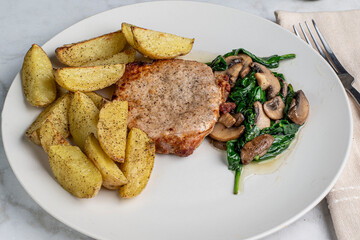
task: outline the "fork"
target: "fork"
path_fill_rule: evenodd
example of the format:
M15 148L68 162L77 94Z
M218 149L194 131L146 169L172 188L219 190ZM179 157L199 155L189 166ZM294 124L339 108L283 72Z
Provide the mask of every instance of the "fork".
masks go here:
M356 101L358 106L360 107L360 94L352 85L354 81L354 77L349 74L342 65L337 58L331 49L329 45L319 30L314 19L312 19L313 26L326 52L326 55L315 38L307 22L305 20L305 24L318 51L322 57L326 60L336 73L341 81L344 87L349 93ZM300 22L299 25L302 32L307 43L312 46L308 37ZM301 38L301 37L294 24L293 28L296 35Z

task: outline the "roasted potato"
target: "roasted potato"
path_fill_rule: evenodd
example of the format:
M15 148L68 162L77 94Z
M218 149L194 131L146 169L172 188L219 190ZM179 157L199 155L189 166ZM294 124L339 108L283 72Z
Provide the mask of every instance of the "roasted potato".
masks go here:
M99 110L100 110L105 103L107 101L109 101L107 99L98 94L94 92L86 92L85 94L91 99Z
M24 93L27 100L31 105L39 107L43 107L48 105L54 101L56 97L56 86L55 84L52 65L47 55L39 45L33 44L25 56L21 72L22 82Z
M101 109L99 115L99 121L97 127L98 139L103 150L109 157L115 161L119 162L123 162L125 158L126 139L127 131L128 102L118 100L114 100L105 104Z
M44 124L46 120L50 121L55 129L65 138L69 137L68 116L68 111L70 102L72 97L72 93L67 93L69 94L64 95L58 99L49 106L43 111L40 114L27 130L25 134L30 140L36 144L40 144L39 133L40 127Z
M72 100L70 104L68 116L69 116L69 123L70 133L73 138L76 145L80 147L80 149L84 150L84 145L87 138L91 133L97 134L97 126L99 118L99 111L94 103L88 96L83 93L79 92L75 92Z
M76 146L70 146L56 145L54 146L50 146L48 151L49 159L50 166L55 177L59 184L67 191L73 195L80 198L89 198L93 197L97 194L101 187L102 183L102 177L100 172L94 165L90 159Z
M85 143L85 152L89 159L91 159L96 167L98 168L102 176L103 180L102 184L105 188L112 189L117 189L128 182L126 178L119 168L112 159L110 159L107 155L102 149L99 143L94 134L90 134L87 139Z
M39 131L39 136L41 144L41 145L45 151L46 152L48 152L50 146L57 145L63 145L70 146L69 142L57 131L49 120L46 120L44 124L41 127Z
M81 65L84 66L97 66L101 65L118 64L126 64L132 62L134 62L136 53L135 49L131 48L116 54L108 58L103 59L99 59L95 61L89 62L85 64Z
M136 128L132 128L129 134L127 139L126 152L126 157L124 163L120 164L120 168L129 182L125 185L120 187L119 192L120 196L124 198L132 198L140 194L146 186L151 174L153 167L155 155L155 145L153 141L141 130Z
M122 29L121 29L125 37L127 42L133 47L135 48L135 45L133 35L131 30L131 26L133 26L133 25L126 23L122 23Z
M195 39L186 38L171 34L146 29L131 25L130 27L133 38L135 49L144 55L150 58L155 59L171 59L181 55L185 55L191 51ZM130 42L131 40L126 39Z
M56 49L55 52L57 57L59 61L66 65L71 66L80 66L92 61L95 61L99 59L107 58L122 51L126 44L126 39L121 31L111 33L107 34L85 41L72 44L65 45Z
M88 92L97 90L102 89L111 85L118 81L122 76L125 70L125 64L115 64L113 65L109 65L86 67L77 67L63 68L59 68L55 70L55 79L58 84L62 87L68 90L73 92L78 91Z

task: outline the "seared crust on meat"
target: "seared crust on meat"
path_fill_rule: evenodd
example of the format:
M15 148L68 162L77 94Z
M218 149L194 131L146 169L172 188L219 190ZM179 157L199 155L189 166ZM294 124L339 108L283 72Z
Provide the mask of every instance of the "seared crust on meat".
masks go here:
M215 79L212 69L205 64L194 61L189 61L176 59L174 60L161 60L150 63L132 63L127 65L124 75L117 83L117 87L114 94L115 98L128 101L129 105L128 128L136 127L147 133L150 138L152 138L156 145L156 151L159 153L171 153L181 156L188 156L197 148L206 136L211 132L216 121L219 116L219 106L224 100L226 93L228 79Z

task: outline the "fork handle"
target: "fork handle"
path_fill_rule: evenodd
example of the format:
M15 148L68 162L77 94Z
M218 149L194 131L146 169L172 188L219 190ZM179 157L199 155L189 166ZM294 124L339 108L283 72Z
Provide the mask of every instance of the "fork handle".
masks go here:
M351 87L347 89L347 90L354 99L355 99L358 106L359 108L360 106L360 94L355 88L351 86Z

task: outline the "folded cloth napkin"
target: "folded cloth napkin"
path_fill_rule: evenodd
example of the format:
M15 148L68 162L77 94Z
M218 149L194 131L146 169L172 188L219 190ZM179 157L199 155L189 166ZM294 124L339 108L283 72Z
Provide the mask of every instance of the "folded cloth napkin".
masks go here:
M292 24L298 26L298 23L304 23L305 20L311 24L311 19L315 19L319 28L335 54L347 71L355 78L354 87L360 90L360 10L350 10L352 11L300 13L280 11L275 12L277 23L292 32L293 32ZM339 240L360 240L360 141L360 109L350 95L349 96L354 126L353 130L354 132L352 146L350 156L343 171L334 187L327 196L327 200L337 236Z

